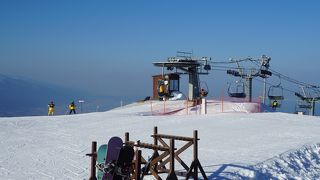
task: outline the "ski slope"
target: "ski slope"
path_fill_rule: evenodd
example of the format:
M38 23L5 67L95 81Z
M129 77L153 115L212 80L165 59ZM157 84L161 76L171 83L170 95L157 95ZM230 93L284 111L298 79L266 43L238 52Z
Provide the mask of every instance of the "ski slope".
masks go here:
M172 115L162 115L152 116L150 112L150 102L136 103L105 112L62 116L48 116L0 118L0 179L88 179L90 170L90 158L84 155L91 151L91 141L97 141L98 145L105 143L113 136L124 137L125 132L130 132L130 140L152 143L153 139L149 136L153 133L153 127L158 126L159 133L192 137L193 130L198 130L199 138L199 159L206 172L209 179L221 179L225 178L236 179L268 179L272 178L279 179L320 179L320 174L320 118L282 113L254 113L236 112L226 109L227 113L216 112L203 115L196 113L183 113ZM188 151L181 154L181 158L188 164L192 162L192 152ZM154 103L155 110L160 111L161 104ZM144 156L151 155L151 151L143 151ZM171 108L176 107L171 103ZM178 165L177 170L182 169ZM180 112L186 111L183 108ZM146 179L153 179L151 176Z

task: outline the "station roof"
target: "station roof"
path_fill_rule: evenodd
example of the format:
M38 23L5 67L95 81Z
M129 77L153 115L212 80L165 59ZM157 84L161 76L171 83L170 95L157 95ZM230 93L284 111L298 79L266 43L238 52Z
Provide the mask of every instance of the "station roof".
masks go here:
M154 65L158 67L179 67L177 68L182 67L180 68L185 67L197 67L201 65L199 62L192 60L184 60L182 61L176 61L160 62L153 62Z

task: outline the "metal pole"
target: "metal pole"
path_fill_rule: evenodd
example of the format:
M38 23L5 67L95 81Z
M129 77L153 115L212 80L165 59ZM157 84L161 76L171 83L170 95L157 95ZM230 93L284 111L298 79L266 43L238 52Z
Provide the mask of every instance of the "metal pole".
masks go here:
M84 102L86 102L84 100L80 100L78 101L80 104L80 110L82 114L83 112L83 107L82 107Z
M247 84L246 88L244 89L246 89L246 93L248 97L247 96L248 102L252 102L252 79L251 74L250 76L246 78Z
M264 82L263 93L263 104L265 104L266 94L266 78L264 78Z
M164 78L164 65L163 63L162 72L162 78Z
M312 101L312 105L311 108L312 106L311 111L311 115L314 116L315 114L315 100L313 97Z

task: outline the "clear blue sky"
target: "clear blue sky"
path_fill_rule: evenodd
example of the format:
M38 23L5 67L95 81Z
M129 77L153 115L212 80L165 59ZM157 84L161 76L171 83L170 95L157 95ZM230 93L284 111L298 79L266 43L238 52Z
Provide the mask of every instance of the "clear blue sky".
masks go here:
M165 59L170 56L174 56L177 50L193 51L195 56L209 56L215 60L224 61L232 57L237 58L250 56L259 57L264 53L272 58L271 67L294 78L311 83L319 84L318 78L320 63L320 1L276 0L265 1L253 0L232 0L190 1L174 0L154 1L147 0L107 1L57 0L1 0L0 5L0 73L5 74L23 76L37 80L80 89L107 95L151 95L151 76L161 72L159 68L153 67L152 62ZM210 90L221 85L225 86L227 76L223 76L213 71L207 81Z

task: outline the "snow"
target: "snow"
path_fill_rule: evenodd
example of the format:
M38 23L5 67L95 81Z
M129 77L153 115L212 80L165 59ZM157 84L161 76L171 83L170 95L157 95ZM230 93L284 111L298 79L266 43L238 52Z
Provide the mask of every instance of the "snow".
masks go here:
M47 116L0 118L0 179L88 179L90 170L90 158L84 155L91 152L91 141L97 141L98 145L104 144L113 136L124 137L125 132L130 132L130 140L152 143L153 139L149 136L153 133L153 127L157 125L159 133L166 134L192 137L194 130L198 130L199 142L199 159L206 172L209 179L218 179L222 178L241 179L320 179L320 167L320 118L316 117L282 113L251 113L252 109L256 109L256 104L243 104L229 107L225 106L224 112L219 111L220 107L208 106L208 115L200 115L200 106L195 110L191 108L187 113L185 101L164 102L148 101L132 104L105 112L60 116ZM189 165L192 161L192 151L189 150L181 154L181 158ZM143 156L151 155L151 151L143 150ZM176 163L176 169L181 171L181 167ZM173 115L162 115L174 111Z

